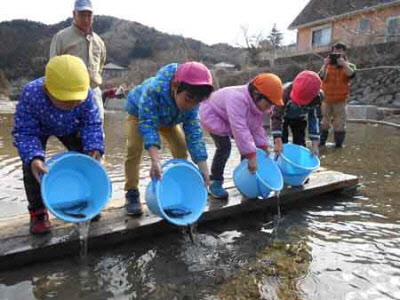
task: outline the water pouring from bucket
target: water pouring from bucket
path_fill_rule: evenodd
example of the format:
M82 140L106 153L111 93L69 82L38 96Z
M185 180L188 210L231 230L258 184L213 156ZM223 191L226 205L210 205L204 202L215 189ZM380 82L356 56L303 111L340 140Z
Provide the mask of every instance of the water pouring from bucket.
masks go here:
M41 191L44 203L50 212L57 218L66 222L78 223L85 222L90 220L101 212L107 203L111 196L111 182L106 171L101 164L89 156L71 151L56 155L46 162L48 173L44 174L41 181Z
M286 184L294 186L299 186L303 185L310 175L320 167L320 162L319 158L312 153L308 148L290 143L288 143L283 145L283 150L277 159L277 164L281 171L283 176L284 182Z
M199 219L203 212L207 203L207 191L204 185L204 180L198 168L192 163L183 159L172 159L162 165L163 173L161 180L157 180L153 179L148 185L146 191L146 202L151 212L163 218L174 225L185 226L195 223Z
M279 192L283 187L283 179L281 173L274 160L267 155L263 150L257 148L257 160L258 168L255 174L251 173L248 169L248 160L244 159L234 170L233 177L234 182L239 191L248 198L252 199L260 197L264 199L268 198L271 192Z

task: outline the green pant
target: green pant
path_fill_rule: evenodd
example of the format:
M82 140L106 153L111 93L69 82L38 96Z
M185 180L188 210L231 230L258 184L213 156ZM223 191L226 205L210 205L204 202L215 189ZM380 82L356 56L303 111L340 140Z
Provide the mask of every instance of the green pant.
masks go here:
M142 136L139 131L139 122L136 116L128 114L126 120L127 148L127 153L125 163L125 190L136 189L138 188L140 166L144 144ZM172 127L164 127L159 129L162 138L166 141L169 146L171 153L174 158L179 158L188 159L188 153L184 134L180 125L176 125Z
M346 101L342 101L337 103L326 103L324 100L321 107L322 117L321 129L326 131L330 129L332 125L335 132L341 132L345 131L346 123Z

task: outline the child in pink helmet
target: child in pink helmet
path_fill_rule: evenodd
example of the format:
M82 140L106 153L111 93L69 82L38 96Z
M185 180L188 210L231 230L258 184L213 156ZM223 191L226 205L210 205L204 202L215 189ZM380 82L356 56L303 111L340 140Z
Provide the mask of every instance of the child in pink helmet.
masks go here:
M125 163L125 184L127 208L127 215L142 215L142 209L139 196L138 184L139 180L139 172L143 148L147 150L151 159L150 176L154 178L161 178L161 171L159 150L161 146L160 135L165 139L169 146L173 157L187 159L188 150L192 159L198 165L207 185L209 182L209 177L207 163L207 154L202 131L199 123L198 112L199 103L210 96L213 86L211 72L204 64L197 62L187 62L182 64L172 63L161 68L155 76L148 79L129 92L125 109L128 113L127 118L127 155Z
M310 71L303 71L295 77L293 82L286 83L284 86L283 101L285 105L281 107L275 107L271 116L271 130L274 140L274 151L279 155L283 149L283 143L287 143L290 129L293 137L293 143L299 145L306 146L305 140L306 130L308 126L308 136L312 143L311 151L316 155L320 154L318 150L320 135L318 110L323 99L323 93L321 89L321 80L317 73Z

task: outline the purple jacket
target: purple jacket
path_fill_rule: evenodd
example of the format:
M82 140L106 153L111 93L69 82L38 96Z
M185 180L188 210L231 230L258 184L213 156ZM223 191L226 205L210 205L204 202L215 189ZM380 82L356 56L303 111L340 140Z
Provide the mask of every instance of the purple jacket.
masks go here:
M248 84L240 86L235 86L223 88L213 93L210 98L200 104L200 120L201 124L205 130L215 135L222 136L232 136L235 140L240 153L244 156L250 156L255 154L257 147L265 149L268 147L268 142L263 125L263 113L258 109L250 95L248 88Z

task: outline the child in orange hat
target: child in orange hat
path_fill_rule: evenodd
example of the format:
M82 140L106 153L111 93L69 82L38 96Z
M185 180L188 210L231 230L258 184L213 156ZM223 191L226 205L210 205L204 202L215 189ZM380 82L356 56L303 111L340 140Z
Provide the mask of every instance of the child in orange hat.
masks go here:
M226 199L229 193L222 187L224 179L224 170L231 151L231 137L233 137L241 155L249 159L248 168L251 172L255 172L257 168L256 148L268 150L268 140L265 133L264 126L264 114L269 113L271 109L274 105L281 106L283 105L282 97L283 91L282 83L279 77L270 73L264 73L258 75L247 84L239 86L234 86L223 88L213 93L210 98L200 105L200 121L204 129L209 132L216 145L216 151L212 162L209 192L214 198Z

